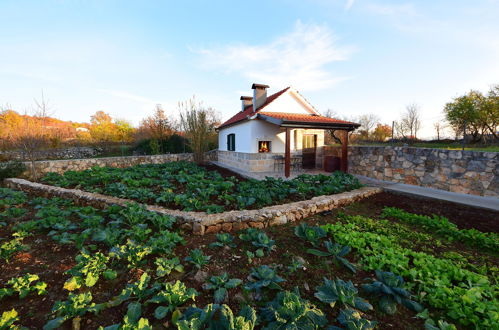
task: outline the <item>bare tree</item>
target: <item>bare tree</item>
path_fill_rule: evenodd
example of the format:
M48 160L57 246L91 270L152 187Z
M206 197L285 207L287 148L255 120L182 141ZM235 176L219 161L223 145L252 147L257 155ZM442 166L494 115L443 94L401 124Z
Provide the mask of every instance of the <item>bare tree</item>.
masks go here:
M413 139L417 139L417 133L421 127L420 114L420 110L418 105L413 103L407 106L405 111L402 115L401 122L398 124L401 125L399 129L404 137L407 137L407 133L410 133L409 138Z
M366 114L359 116L358 121L359 124L361 124L361 130L360 134L361 134L363 138L367 139L371 136L372 132L376 125L380 122L380 118L376 115L371 113L367 114Z
M196 101L194 97L184 102L179 102L178 106L180 115L180 124L189 142L188 142L193 152L194 161L198 163L204 163L204 155L208 150L209 142L215 133L215 130L217 119L214 109L208 107L204 107L202 103Z
M437 122L433 125L434 127L437 135L437 139L439 142L440 138L442 132L445 127L441 122Z

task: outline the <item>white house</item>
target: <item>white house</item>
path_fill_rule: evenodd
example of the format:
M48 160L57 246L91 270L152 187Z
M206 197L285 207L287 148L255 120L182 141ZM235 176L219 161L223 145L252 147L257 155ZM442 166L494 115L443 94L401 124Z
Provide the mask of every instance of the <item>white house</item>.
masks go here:
M317 110L302 96L295 89L288 87L267 97L267 90L269 86L261 84L252 84L253 96L241 96L241 109L233 116L218 127L219 137L219 145L218 162L222 165L250 172L272 172L284 170L288 177L290 169L305 168L323 168L324 130L341 130L346 132L356 129L360 125L354 123L321 116ZM347 134L343 134L345 154L342 160L346 161L346 154Z

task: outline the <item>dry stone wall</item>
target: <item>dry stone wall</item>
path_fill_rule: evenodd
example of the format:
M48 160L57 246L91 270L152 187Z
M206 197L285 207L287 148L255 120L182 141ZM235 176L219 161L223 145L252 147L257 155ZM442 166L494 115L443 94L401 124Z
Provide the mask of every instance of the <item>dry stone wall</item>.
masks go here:
M311 215L331 210L381 192L381 188L371 187L364 187L356 190L333 195L315 197L309 200L280 205L271 206L256 210L232 211L214 214L208 214L204 212L186 212L178 210L174 210L152 205L146 205L147 210L175 217L178 225L187 230L191 230L196 236L211 233L235 231L251 227L260 228L284 224L303 219ZM111 205L125 205L134 201L104 195L86 192L80 190L63 188L32 182L22 179L13 178L4 180L4 184L11 188L21 190L36 196L51 197L58 197L72 200L79 205L87 205L101 208Z
M128 167L140 164L157 164L175 161L185 160L189 161L193 160L192 154L188 153L183 154L168 154L158 155L136 156L113 157L78 159L56 160L35 161L35 170L38 176L42 176L49 172L63 173L67 171L81 171L95 166L99 166L120 167L118 168ZM26 167L28 170L22 176L28 178L31 176L31 162L25 162ZM211 152L207 157L214 157Z
M460 193L487 196L499 196L499 152L484 152L438 149L402 147L367 146L351 146L349 150L349 169L350 173L371 177L376 179L395 182L428 187Z

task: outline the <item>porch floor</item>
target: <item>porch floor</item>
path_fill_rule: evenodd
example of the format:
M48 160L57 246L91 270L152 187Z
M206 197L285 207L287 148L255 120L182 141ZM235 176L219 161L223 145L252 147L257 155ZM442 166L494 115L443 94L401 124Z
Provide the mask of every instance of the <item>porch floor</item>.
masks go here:
M260 180L265 179L265 177L269 177L287 179L292 179L302 174L309 174L313 175L320 174L331 174L320 169L302 169L290 172L290 177L288 178L285 177L284 170L277 172L278 171L270 172L251 172L245 171L239 168L235 168L219 162L217 161L211 161L212 164L225 168L234 172L242 176L242 177Z

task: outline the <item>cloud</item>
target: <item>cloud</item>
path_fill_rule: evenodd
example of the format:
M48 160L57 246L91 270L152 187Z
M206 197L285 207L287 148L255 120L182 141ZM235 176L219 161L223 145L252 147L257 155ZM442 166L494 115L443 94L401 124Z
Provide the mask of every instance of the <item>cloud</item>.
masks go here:
M353 5L355 1L356 0L347 0L346 4L345 5L345 10L350 10Z
M243 44L235 44L194 51L202 56L202 65L209 70L222 70L228 74L237 73L254 82L267 83L277 87L293 85L302 90L317 90L327 88L348 78L333 75L326 67L334 62L347 60L352 52L352 47L341 47L336 45L337 39L329 28L322 25L304 24L297 20L293 30L289 33L281 36L268 43L255 45Z

